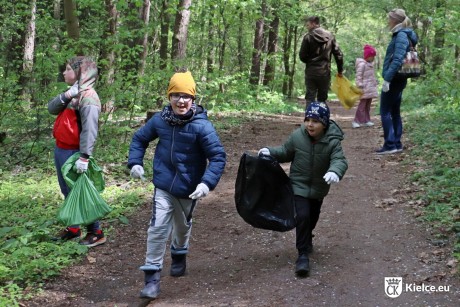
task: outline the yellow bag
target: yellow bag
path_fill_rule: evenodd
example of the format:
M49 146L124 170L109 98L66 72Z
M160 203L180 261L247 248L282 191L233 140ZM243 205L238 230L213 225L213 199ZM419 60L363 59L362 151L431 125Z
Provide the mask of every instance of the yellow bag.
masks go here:
M332 82L331 89L337 96L339 100L345 109L351 109L358 100L359 100L363 93L361 89L352 84L345 76L340 77L336 76Z

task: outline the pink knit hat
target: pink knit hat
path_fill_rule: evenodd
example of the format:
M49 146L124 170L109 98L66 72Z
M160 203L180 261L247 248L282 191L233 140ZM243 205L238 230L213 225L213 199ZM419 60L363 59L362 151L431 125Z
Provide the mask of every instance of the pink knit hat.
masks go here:
M367 45L367 43L364 47L364 59L371 57L375 57L376 56L376 52L375 48L370 45Z

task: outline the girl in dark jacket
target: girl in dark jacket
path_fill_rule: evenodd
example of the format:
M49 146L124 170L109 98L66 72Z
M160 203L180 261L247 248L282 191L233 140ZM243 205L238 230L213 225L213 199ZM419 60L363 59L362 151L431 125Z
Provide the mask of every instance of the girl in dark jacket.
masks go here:
M384 132L384 144L376 153L381 155L384 154L391 154L403 151L403 146L401 142L401 138L403 131L400 109L402 98L402 93L407 84L407 78L401 78L396 76L403 63L406 53L411 47L416 45L418 41L416 34L411 28L411 22L402 9L393 9L388 15L388 26L392 33L392 38L387 48L383 66L382 76L384 80L382 88L380 103L380 111L382 124Z
M128 164L133 178L144 178L143 160L146 149L153 140L158 139L153 160L153 182L155 189L153 200L153 212L148 230L145 265L139 267L145 274L145 286L139 295L144 298L156 298L160 292L160 272L163 267L163 261L167 239L172 235L170 248L172 260L170 274L174 277L182 276L186 269L186 256L188 252L192 225L191 214L197 200L206 195L215 188L224 170L226 162L226 154L215 129L208 119L206 111L203 107L194 103L195 97L195 83L190 72L183 72L174 74L170 81L167 93L170 103L160 112L156 114L140 129L133 136L129 151Z

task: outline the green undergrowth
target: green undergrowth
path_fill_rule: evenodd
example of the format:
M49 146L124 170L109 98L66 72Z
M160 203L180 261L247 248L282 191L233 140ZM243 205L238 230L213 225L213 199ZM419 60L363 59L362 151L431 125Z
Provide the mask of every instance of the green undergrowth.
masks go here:
M405 125L404 129L412 146L405 161L412 166L414 170L409 179L413 183L417 185L420 190L417 197L424 206L421 218L433 227L437 237L447 240L454 238L454 256L460 260L460 162L459 158L460 146L460 108L449 106L440 101L425 105L412 105L405 113Z
M64 227L56 219L57 212L64 200L60 192L55 172L53 158L53 149L50 145L47 151L36 157L34 162L21 165L13 165L0 162L0 235L0 306L18 306L18 302L36 294L45 282L59 275L62 269L81 260L87 253L88 249L77 242L59 242L52 239ZM130 224L130 215L142 205L151 202L153 187L149 179L144 182L131 179L126 164L130 141L133 134L140 127L144 113L129 119L129 114L118 114L111 119L106 121L101 125L97 146L93 155L103 170L106 186L102 196L113 210L102 220L102 227L109 238L110 232L120 224ZM288 113L299 109L294 103L274 102L273 97L258 106L256 102L246 105L251 107L243 112L232 111L225 108L214 108L209 112L209 116L218 131L224 131L269 113ZM156 142L152 142L147 151L144 161L145 177L151 179L153 154ZM52 145L52 139L44 140Z

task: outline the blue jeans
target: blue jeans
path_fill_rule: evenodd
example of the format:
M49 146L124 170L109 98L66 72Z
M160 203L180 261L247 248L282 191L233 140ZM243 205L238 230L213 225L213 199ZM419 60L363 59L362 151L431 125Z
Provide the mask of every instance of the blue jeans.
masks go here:
M67 185L61 171L62 167L69 158L74 154L80 150L76 149L64 149L55 147L54 154L54 158L56 169L60 189L65 198L67 197L70 191L70 189ZM99 225L99 221L97 221L87 226L87 231L93 232L100 229ZM79 225L72 225L69 227L79 227Z
M402 121L400 113L400 109L402 98L402 93L407 84L407 79L394 79L390 84L390 88L388 92L381 92L380 105L380 112L382 125L384 133L384 142L383 149L387 150L402 149L401 138L403 132Z

